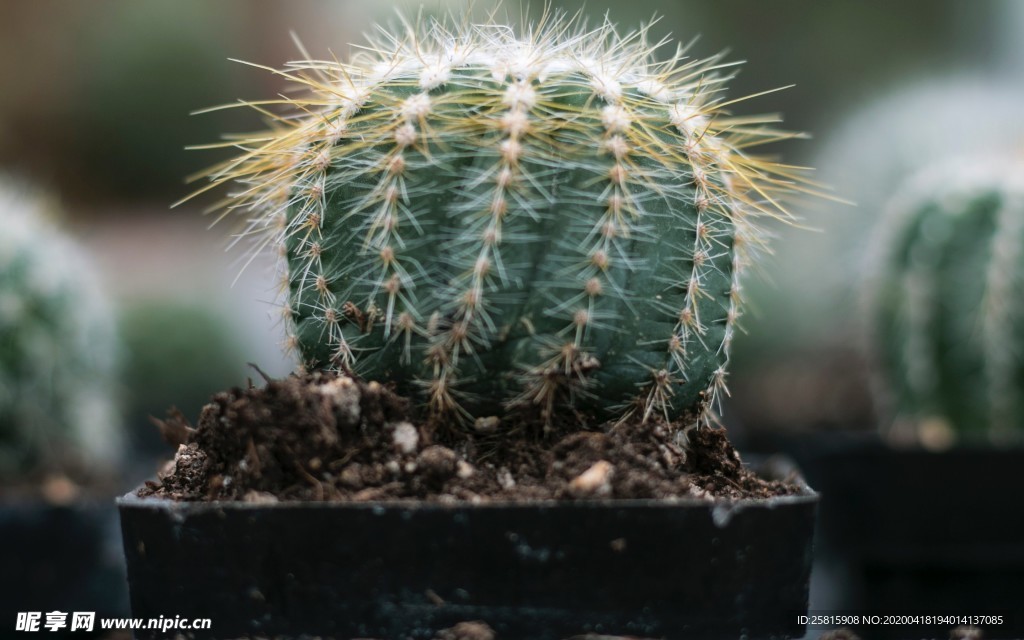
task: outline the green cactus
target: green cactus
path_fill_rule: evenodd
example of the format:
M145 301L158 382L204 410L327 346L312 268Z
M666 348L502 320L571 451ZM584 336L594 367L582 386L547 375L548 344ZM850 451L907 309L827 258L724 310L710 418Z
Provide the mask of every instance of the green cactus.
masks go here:
M896 415L896 424L943 426L967 437L987 437L999 440L1024 435L1024 301L1024 166L967 159L932 169L912 180L887 208L871 260L874 273L869 289L873 331L882 377L878 386L883 398Z
M35 469L51 469L66 463L114 463L121 454L121 434L115 397L118 348L113 311L103 295L95 269L87 254L48 219L48 208L44 201L11 184L0 182L0 303L0 476Z
M288 343L309 367L339 367L395 384L404 392L422 391L433 414L489 415L509 406L536 407L547 420L563 402L603 419L633 413L701 417L724 388L730 348L740 314L740 274L763 239L755 224L760 216L789 217L777 200L800 184L800 172L748 154L748 147L788 136L765 125L772 119L729 116L720 59L689 60L680 51L668 62L655 63L644 30L621 37L609 23L592 30L557 17L519 39L508 27L491 24L451 29L436 21L372 43L349 63L302 60L276 72L304 87L304 94L271 103L294 108L271 132L237 142L246 153L209 171L212 183L241 185L224 206L250 214L248 230L286 258Z

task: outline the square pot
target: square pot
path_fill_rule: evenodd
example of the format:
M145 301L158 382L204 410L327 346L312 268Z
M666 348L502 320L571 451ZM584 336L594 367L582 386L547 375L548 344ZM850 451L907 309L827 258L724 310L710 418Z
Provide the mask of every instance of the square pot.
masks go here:
M589 632L638 636L702 638L780 638L804 635L796 617L806 611L817 494L805 486L804 494L763 500L546 502L529 504L445 505L414 502L350 503L184 503L126 495L119 502L134 617L211 618L212 629L194 632L196 638L232 638L250 634L347 638L429 638L461 621L480 620L493 627L499 639L551 640Z
M1024 516L1021 471L1024 466L1024 448L961 445L942 452L893 447L874 434L816 434L773 443L794 457L821 495L816 565L819 577L830 575L832 584L824 585L822 598L812 593L812 608L853 613L974 616L1003 615L1001 624L976 623L987 640L1024 637ZM946 637L954 625L935 623L909 627L875 626L859 629L871 638L904 638L910 628L915 637Z
M117 514L110 502L84 501L62 506L34 500L12 501L0 504L0 566L4 579L0 581L0 619L6 634L14 630L18 613L39 612L44 623L46 612L59 611L67 613L69 621L72 611L95 612L96 618L128 616L128 598L123 555L120 548ZM77 629L73 637L84 638L99 636L98 621L92 633ZM54 635L41 627L42 635Z

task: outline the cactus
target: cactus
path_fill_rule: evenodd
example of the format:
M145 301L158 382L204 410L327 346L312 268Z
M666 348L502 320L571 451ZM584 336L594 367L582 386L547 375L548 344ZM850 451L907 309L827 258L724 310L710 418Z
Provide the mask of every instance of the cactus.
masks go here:
M765 343L767 356L783 357L797 348L825 348L837 341L848 344L856 332L858 278L852 276L850 265L861 262L881 212L898 188L922 169L922 158L959 157L978 154L1009 153L1024 146L1024 121L1019 116L1024 93L1019 83L1007 78L979 78L976 73L935 77L896 85L892 90L855 107L822 140L812 160L822 180L835 189L835 193L856 203L855 213L846 203L821 201L822 215L816 217L823 234L803 234L787 228L775 245L780 249L771 271L779 287L766 287L755 281L746 293L753 306L764 309L778 328L789 327L788 332L769 331L756 334L748 341ZM884 152L880 150L878 140L885 140ZM815 264L813 272L806 265Z
M790 218L778 199L802 185L800 171L748 154L749 147L789 136L767 125L774 119L730 116L720 58L690 61L681 49L667 62L655 63L644 29L621 37L610 23L589 31L570 19L552 17L522 37L496 24L450 27L434 20L424 26L406 26L404 38L386 34L345 63L303 59L275 72L300 85L300 95L266 103L246 103L266 111L282 104L294 112L275 117L272 131L232 142L245 152L208 172L212 186L236 184L223 207L247 214L246 232L280 251L287 262L287 347L299 351L305 367L337 367L396 384L403 391L424 393L432 415L485 416L511 406L535 407L547 422L564 403L604 420L630 415L701 418L724 390L730 348L741 311L741 273L763 240L757 224L760 217Z
M121 434L115 396L118 347L112 309L103 295L94 265L84 251L50 221L45 201L11 184L0 182L0 303L0 474L11 474L33 469L50 469L65 463L107 463L116 461L121 452Z
M931 169L913 179L887 208L871 260L873 272L869 292L875 343L882 375L880 390L897 415L896 424L943 426L968 438L988 437L1001 441L1024 434L1024 298L1021 294L1024 281L1024 166L968 158Z

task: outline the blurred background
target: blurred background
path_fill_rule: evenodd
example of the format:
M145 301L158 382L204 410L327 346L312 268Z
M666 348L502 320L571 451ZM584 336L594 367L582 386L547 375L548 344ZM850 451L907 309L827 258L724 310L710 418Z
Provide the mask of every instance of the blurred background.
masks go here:
M243 382L250 360L271 374L286 374L292 366L280 355L270 260L255 262L239 276L245 251L226 251L231 225L208 229L202 210L212 199L169 207L191 191L184 178L218 160L217 151L186 151L184 146L217 141L222 133L252 131L262 122L244 108L190 117L190 111L241 99L271 96L284 87L274 75L228 60L233 58L276 67L300 55L288 34L293 30L313 55L345 55L376 22L394 22L395 11L443 14L464 3L365 2L332 0L172 1L99 0L88 3L39 0L0 7L0 169L56 196L71 232L93 250L125 323L130 375L126 376L130 431L150 429L145 417L174 402L193 418L207 393L226 384ZM691 54L704 57L727 49L730 59L748 60L730 86L733 97L795 84L739 106L744 113L781 112L789 129L810 132L811 139L780 144L773 150L791 163L815 166L820 180L857 207L821 201L802 203L797 212L811 229L779 229L775 255L749 287L753 303L736 347L727 422L738 434L760 429L874 428L862 354L857 345L855 282L869 229L886 194L931 153L1019 141L1021 101L1014 91L1024 78L1024 7L1012 0L965 3L956 0L768 3L746 0L612 3L594 0L585 9L597 19L606 13L626 30L658 16L652 38L697 39ZM577 11L577 2L553 2L554 6ZM520 7L508 2L504 8L518 18ZM522 12L539 15L541 2ZM166 377L179 370L179 387Z

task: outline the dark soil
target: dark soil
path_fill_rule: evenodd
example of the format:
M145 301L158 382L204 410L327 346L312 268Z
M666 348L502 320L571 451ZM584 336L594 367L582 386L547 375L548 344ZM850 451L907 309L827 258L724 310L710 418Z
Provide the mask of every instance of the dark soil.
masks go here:
M850 630L846 628L841 628L829 631L828 631L819 636L819 640L860 640L860 638Z
M473 621L475 622L461 622L450 628L441 631L437 636L437 640L495 640L496 636L494 631L485 623Z
M950 640L983 640L983 634L981 630L975 627L961 626L952 629L949 636ZM819 640L860 640L859 636L855 635L851 630L844 628L838 629L826 632L819 636Z
M722 429L706 427L686 431L657 421L628 421L596 430L548 433L484 417L464 430L437 430L416 419L411 403L376 382L367 383L331 373L317 372L268 381L265 387L238 388L217 394L204 408L195 429L176 411L160 424L166 439L179 448L156 482L149 482L138 494L182 500L307 501L369 501L415 499L439 502L517 502L543 500L688 498L701 500L759 498L801 493L798 484L760 479L745 467Z

